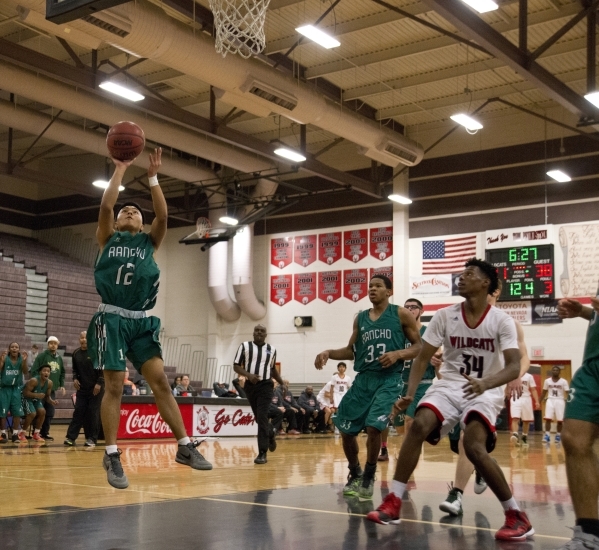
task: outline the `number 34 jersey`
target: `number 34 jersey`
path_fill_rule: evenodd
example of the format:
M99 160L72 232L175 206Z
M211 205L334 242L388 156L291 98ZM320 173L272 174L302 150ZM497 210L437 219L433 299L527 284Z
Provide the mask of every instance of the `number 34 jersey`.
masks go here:
M513 319L496 307L488 306L481 319L475 327L470 327L466 320L463 302L439 310L428 325L422 339L435 347L443 346L443 364L439 372L443 380L459 382L462 386L465 381L463 374L476 378L482 378L496 373L504 368L503 352L508 349L518 349L516 326ZM494 388L499 392L504 391L499 388Z
M158 291L160 271L153 257L154 248L149 234L143 232L133 235L128 232L115 232L110 238L98 256L94 272L96 288L104 303L130 310L150 310L155 304Z

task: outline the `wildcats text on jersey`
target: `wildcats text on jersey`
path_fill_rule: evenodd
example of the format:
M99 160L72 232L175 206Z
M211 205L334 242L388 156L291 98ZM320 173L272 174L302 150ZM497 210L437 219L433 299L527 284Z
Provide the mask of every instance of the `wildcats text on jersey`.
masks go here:
M450 336L451 347L456 348L472 348L495 352L495 338L477 338L458 336Z
M138 247L115 246L111 246L108 251L108 257L123 257L127 258L134 257L138 257L143 260L145 259L146 249Z
M362 342L365 343L372 340L377 339L392 339L392 333L391 329L380 329L372 329L362 333Z

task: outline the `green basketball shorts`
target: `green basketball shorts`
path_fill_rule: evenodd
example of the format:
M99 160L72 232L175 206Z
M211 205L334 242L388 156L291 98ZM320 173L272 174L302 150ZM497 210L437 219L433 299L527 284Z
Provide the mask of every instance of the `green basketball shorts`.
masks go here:
M401 373L394 373L374 372L366 371L357 375L355 381L342 400L336 414L333 418L335 425L341 432L351 435L357 435L366 427L373 427L381 432L388 427L390 414L394 403L399 397L402 387Z
M23 410L21 402L21 390L20 386L7 386L0 388L0 418L5 418L9 411L15 417L23 417Z
M575 373L571 383L565 410L565 419L571 419L580 420L596 424L599 424L599 361L591 361L582 365Z
M87 337L89 351L95 368L118 371L126 371L126 359L129 359L139 373L142 365L147 361L155 357L162 357L162 350L159 341L160 321L157 317L153 316L136 319L127 318L113 313L99 312L94 315L88 328Z

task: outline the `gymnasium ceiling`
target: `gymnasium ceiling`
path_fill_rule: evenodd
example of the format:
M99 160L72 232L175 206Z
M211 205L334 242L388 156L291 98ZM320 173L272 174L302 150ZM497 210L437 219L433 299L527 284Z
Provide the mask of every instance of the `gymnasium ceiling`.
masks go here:
M448 170L437 162L435 170L422 168L437 156L473 151L466 134L448 118L458 112L475 113L486 127L479 132L496 135L478 149L543 142L548 136L562 141L575 135L593 155L599 145L581 134L594 134L599 111L582 97L595 84L595 39L597 0L497 0L499 10L479 15L459 0L300 0L271 0L265 23L266 49L249 61L230 53L222 60L213 53L214 23L207 0L138 0L95 14L94 18L57 25L43 20L45 0L1 0L0 11L0 205L9 223L17 223L19 212L32 220L41 207L60 213L40 226L80 223L95 219L100 193L90 185L94 175L103 176L109 171L101 142L108 127L124 114L146 129L149 145L161 144L172 165L161 177L174 224L194 223L195 218L227 203L237 215L250 221L347 208L368 204L387 207L392 178L406 166L384 151L387 144L398 144L411 155L427 149L422 165L410 169L410 177L441 175ZM297 110L272 104L247 93L255 75L290 100L299 97ZM299 37L295 27L316 22L342 43L330 51ZM110 76L147 96L137 104L116 98L96 86ZM278 142L307 152L308 161L296 166L279 161L273 151ZM141 168L131 171L125 193L142 201L147 194ZM545 129L545 133L530 134L519 130L506 137L515 120L520 129L529 125ZM259 180L277 184L257 197L250 196ZM37 207L26 190L29 184L37 186ZM586 179L597 177L595 166L583 174ZM452 174L462 171L453 158ZM53 192L37 185L50 182ZM443 150L442 141L457 140Z

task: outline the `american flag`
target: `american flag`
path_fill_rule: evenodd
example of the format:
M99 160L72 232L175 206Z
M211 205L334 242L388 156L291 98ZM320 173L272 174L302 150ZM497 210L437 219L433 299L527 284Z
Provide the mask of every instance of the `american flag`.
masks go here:
M429 241L423 241L422 246L423 255L422 270L422 275L431 274L448 274L462 271L465 262L476 255L476 235L462 237L452 239Z

